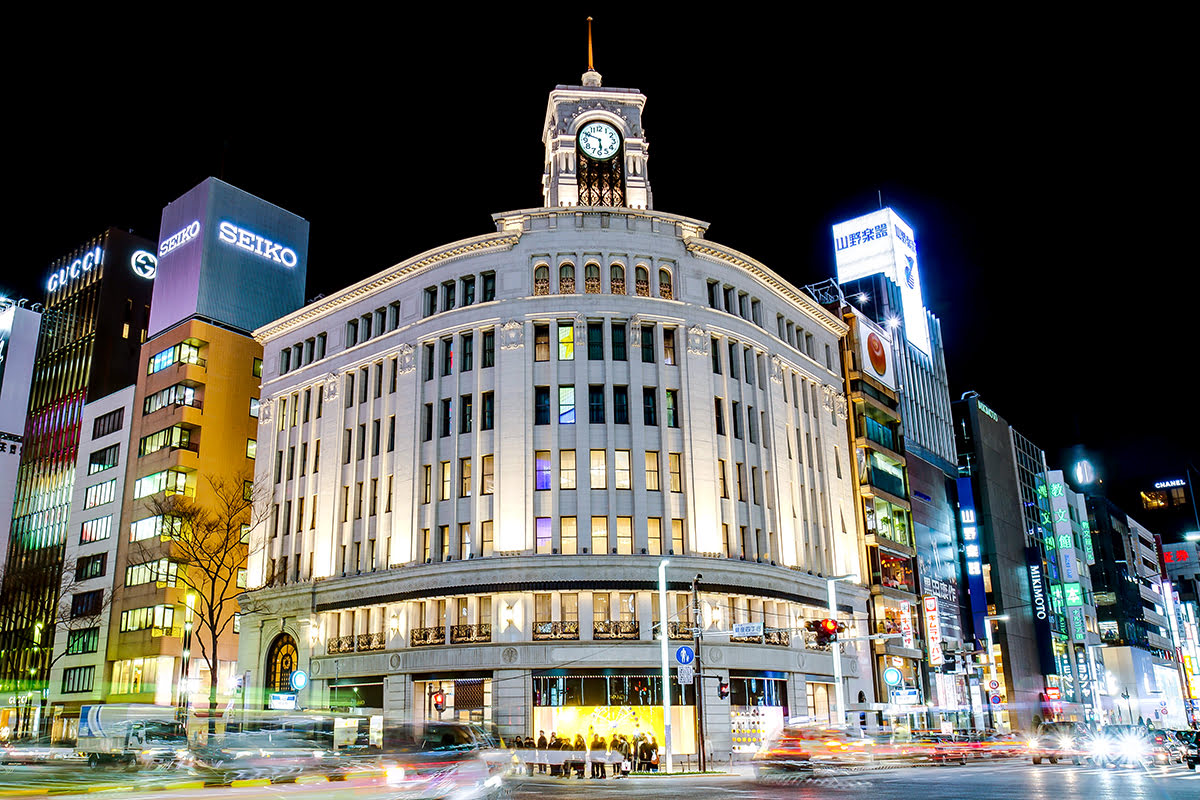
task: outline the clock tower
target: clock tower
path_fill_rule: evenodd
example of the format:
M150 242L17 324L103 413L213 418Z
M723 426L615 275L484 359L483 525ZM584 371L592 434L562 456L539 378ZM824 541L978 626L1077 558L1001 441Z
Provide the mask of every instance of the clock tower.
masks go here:
M647 146L642 125L642 114L646 99L638 90L602 87L600 74L592 68L583 74L581 86L559 85L550 93L543 132L546 157L543 178L543 205L548 207L592 206L652 209L652 196L646 172Z

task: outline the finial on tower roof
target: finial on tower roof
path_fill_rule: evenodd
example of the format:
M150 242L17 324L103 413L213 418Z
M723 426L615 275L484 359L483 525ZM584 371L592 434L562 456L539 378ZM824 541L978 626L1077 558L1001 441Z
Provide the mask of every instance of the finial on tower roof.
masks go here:
M601 86L601 75L594 69L593 60L592 21L593 17L587 17L588 27L588 70L582 75L582 84L585 86L593 86L597 87Z

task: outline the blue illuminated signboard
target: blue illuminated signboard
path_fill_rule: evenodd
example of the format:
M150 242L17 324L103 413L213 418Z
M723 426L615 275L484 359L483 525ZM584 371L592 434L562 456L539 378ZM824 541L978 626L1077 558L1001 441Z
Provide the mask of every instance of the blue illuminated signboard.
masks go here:
M982 539L974 505L972 480L968 476L956 479L958 499L960 528L967 576L967 586L975 632L979 636L983 635L987 608L982 569Z
M1041 552L1038 547L1026 547L1025 554L1028 581L1030 589L1031 608L1042 671L1046 675L1059 674L1057 663L1053 649L1050 619L1052 610L1047 590L1047 584Z
M47 282L47 291L53 292L65 285L70 280L87 273L103 263L104 252L102 246L97 246L78 258L74 259L71 263L52 272Z
M267 260L273 261L290 268L296 266L298 262L297 253L292 249L274 242L245 228L240 228L229 221L222 221L219 226L218 238L225 243L239 247Z

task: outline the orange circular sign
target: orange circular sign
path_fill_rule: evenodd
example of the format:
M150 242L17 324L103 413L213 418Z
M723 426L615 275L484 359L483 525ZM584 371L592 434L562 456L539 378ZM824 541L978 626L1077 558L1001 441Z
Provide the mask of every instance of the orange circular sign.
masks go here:
M868 355L873 368L881 376L885 375L887 370L887 362L886 351L883 345L882 340L878 334L872 332L868 335L867 342Z

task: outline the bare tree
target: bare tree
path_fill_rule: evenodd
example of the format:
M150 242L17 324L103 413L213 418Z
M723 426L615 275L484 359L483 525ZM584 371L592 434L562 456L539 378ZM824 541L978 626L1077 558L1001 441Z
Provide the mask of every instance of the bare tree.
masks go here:
M195 616L192 636L209 668L209 735L215 734L218 687L218 649L221 638L230 630L239 607L239 599L246 591L245 575L251 530L262 520L257 513L260 490L246 473L232 477L213 475L206 476L210 490L203 502L181 494L159 496L147 503L147 508L164 519L160 539L145 546L139 543L148 560L164 555L178 565L176 581L195 597L192 612Z
M56 592L42 608L42 612L33 617L23 638L25 646L47 654L42 663L47 676L57 662L65 656L91 651L80 649L86 645L86 639L72 637L73 633L84 631L99 626L104 612L112 606L113 594L110 588L104 587L88 589L84 584L101 574L92 575L87 572L88 562L81 558L76 564L61 564ZM48 567L44 565L15 567L11 566L0 578L0 584L11 586L36 586L46 581ZM27 704L17 703L17 721L14 728L19 734L27 730L31 722L33 704L31 699ZM40 693L39 703L45 711L45 693ZM40 719L46 720L44 712Z

